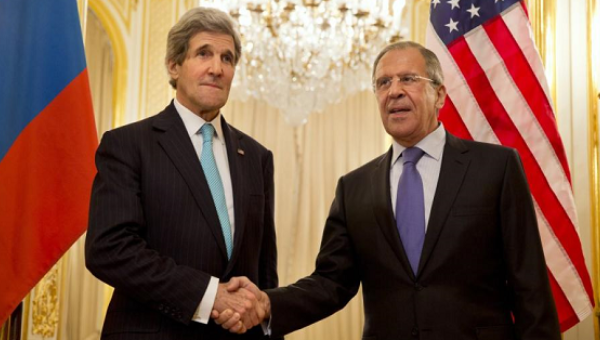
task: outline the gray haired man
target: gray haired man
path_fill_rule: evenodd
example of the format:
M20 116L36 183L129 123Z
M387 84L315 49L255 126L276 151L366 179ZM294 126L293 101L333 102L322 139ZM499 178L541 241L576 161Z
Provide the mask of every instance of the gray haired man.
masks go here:
M234 276L246 276L262 289L274 288L278 284L274 219L273 161L271 152L250 137L228 124L220 111L227 101L236 65L241 55L240 38L229 15L215 9L195 8L184 15L169 33L165 61L171 84L176 91L175 99L161 112L147 119L108 132L104 135L96 156L97 172L92 191L89 227L86 243L86 265L94 275L115 288L102 332L102 339L263 339L264 334L260 327L246 331L264 317L254 294L244 289L234 292L225 290L225 283ZM233 314L231 331L224 330L210 319L212 309Z

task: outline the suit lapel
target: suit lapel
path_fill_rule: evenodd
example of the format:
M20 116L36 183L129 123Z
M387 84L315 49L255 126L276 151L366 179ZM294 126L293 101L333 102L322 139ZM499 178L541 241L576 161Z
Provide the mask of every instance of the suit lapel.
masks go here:
M239 256L245 228L247 206L249 202L247 195L246 183L243 179L243 174L248 173L247 164L245 160L245 153L242 136L229 126L221 115L223 135L225 139L230 173L232 185L234 205L235 227L233 252L224 276L227 276L229 272L233 269L234 264Z
M172 102L157 118L154 123L155 130L159 131L158 141L181 175L190 188L191 192L207 223L223 256L227 256L226 248L223 235L207 181L194 148L183 123Z
M468 155L468 149L464 143L447 132L447 137L438 183L434 197L424 243L418 272L422 273L424 267L427 263L436 244L455 199L458 192L462 184L470 162Z
M374 214L378 224L394 252L407 273L414 278L410 264L403 248L396 225L391 204L390 191L390 169L392 154L392 148L380 159L377 166L373 171L371 179L371 186L372 190Z

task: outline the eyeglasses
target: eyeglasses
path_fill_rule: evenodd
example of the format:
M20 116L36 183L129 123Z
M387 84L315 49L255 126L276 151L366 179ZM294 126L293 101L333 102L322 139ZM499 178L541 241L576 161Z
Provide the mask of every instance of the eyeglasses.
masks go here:
M417 75L411 74L403 75L396 78L401 83L404 88L409 89L414 88L418 84L420 80L425 80L436 84L435 80ZM375 81L374 85L373 85L376 92L383 92L389 90L393 82L393 78L389 77L381 77Z

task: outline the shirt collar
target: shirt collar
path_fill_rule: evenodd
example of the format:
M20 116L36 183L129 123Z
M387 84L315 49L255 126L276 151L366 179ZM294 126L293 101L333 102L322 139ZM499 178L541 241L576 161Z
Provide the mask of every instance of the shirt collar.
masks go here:
M439 162L446 140L446 136L445 129L442 123L440 122L437 128L416 144L415 147L418 147L425 152L425 154ZM394 140L393 139L393 143L392 166L393 166L400 156L401 154L406 148Z
M191 137L196 134L199 134L199 129L207 122L199 116L195 114L190 110L178 101L177 98L174 98L174 105L184 124L189 136ZM215 138L222 143L224 143L224 139L220 136L223 136L222 130L221 119L221 113L219 112L215 118L210 122L215 129Z

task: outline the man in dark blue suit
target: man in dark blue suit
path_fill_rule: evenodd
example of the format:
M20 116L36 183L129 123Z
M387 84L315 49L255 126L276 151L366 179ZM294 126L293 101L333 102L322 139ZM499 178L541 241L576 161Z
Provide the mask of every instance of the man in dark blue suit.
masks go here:
M243 287L254 291L270 319L271 334L276 336L286 334L329 316L345 306L362 284L365 319L362 340L420 339L445 340L560 340L560 333L556 312L550 288L532 200L520 160L515 150L500 146L458 139L447 132L437 118L446 96L440 64L435 54L414 42L400 42L387 47L378 55L373 68L373 85L385 131L393 137L393 144L388 152L341 178L325 227L314 273L289 286L259 292L247 278L234 279L229 289ZM212 315L227 328L229 318L216 312Z
M97 152L96 161L98 172L93 185L86 245L86 265L95 276L115 288L102 332L102 339L263 339L265 334L257 327L240 336L218 327L210 318L211 311L228 309L236 313L232 330L240 333L257 324L263 315L255 311L256 301L254 294L244 290L228 293L224 283L234 276L247 276L262 289L273 288L278 284L274 219L273 161L271 152L251 138L228 124L219 111L227 101L236 65L241 55L240 39L231 20L225 13L213 9L195 8L184 15L169 33L166 62L171 84L176 90L175 99L160 113L145 120L105 133Z

